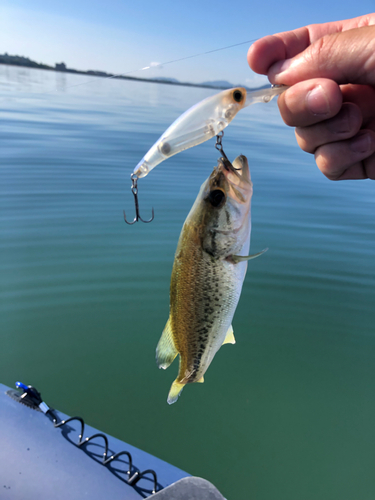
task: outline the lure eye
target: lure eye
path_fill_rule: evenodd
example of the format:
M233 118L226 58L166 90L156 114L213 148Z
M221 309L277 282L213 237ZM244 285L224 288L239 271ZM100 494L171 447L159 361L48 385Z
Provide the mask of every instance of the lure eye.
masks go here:
M239 90L235 90L233 93L233 97L235 101L239 103L240 102L242 101L243 97L243 95L241 91Z
M208 196L208 200L211 204L214 207L218 207L222 205L224 203L225 199L225 195L223 191L219 190L213 190L215 191L211 191Z

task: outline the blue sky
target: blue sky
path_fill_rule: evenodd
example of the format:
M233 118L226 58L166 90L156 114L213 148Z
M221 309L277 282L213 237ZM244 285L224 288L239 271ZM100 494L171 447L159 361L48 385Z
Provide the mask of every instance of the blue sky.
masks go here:
M115 73L125 73L158 62L163 62L258 38L262 36L299 27L308 24L325 22L354 17L375 11L374 0L342 1L316 0L307 3L302 0L273 0L252 2L248 1L198 0L181 1L175 0L59 0L2 0L0 7L0 52L27 56L36 61L51 64L63 61L70 67L84 70L97 69ZM158 68L133 74L145 77L159 76L174 77L180 80L198 82L221 79L228 80L234 84L256 85L263 82L247 67L246 56L248 44Z

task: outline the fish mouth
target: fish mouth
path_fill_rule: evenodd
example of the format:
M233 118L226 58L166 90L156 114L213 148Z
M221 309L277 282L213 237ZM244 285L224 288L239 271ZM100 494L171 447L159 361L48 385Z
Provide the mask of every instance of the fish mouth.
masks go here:
M246 156L242 155L238 155L235 159L232 164L233 169L240 175L242 181L249 182L251 182L250 175L249 165Z
M227 157L223 157L219 158L218 163L211 175L209 181L209 186L210 198L214 198L214 202L213 206L222 206L221 200L227 196L241 203L245 203L252 189L252 185L250 177L250 173L247 158L241 154L231 163ZM212 199L208 200L212 203Z
M233 174L234 178L238 177L237 178L243 181L250 182L250 172L247 158L243 155L238 155L232 163L226 156L219 158L217 167L214 172L220 171L226 174L227 178L229 174ZM237 182L234 183L237 184Z
M211 189L216 188L221 188L225 191L225 186L227 179L228 174L232 174L240 179L241 176L242 166L235 168L226 156L223 156L218 159L218 164L214 169L210 177L210 185Z
M235 168L232 164L227 157L222 157L217 161L219 161L218 168L223 168L228 172L236 173L238 170L242 170L242 167L238 168Z

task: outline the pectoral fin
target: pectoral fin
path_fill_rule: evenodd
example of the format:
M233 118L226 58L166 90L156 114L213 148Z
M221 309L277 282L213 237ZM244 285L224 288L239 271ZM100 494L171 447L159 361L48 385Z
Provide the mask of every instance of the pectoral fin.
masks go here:
M236 343L233 332L233 328L231 324L226 334L226 336L224 340L223 345L229 343L234 344Z
M172 334L171 323L170 316L164 329L156 349L156 360L158 367L164 369L168 368L175 358L177 356L178 352L175 346Z
M267 251L268 249L269 248L265 248L264 250L255 254L247 256L234 255L230 256L230 260L235 264L245 261L253 259L261 255Z

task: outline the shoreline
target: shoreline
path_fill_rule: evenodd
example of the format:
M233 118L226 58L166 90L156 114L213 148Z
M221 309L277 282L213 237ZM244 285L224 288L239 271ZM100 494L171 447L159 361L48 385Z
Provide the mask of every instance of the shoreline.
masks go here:
M234 86L231 87L206 83L199 84L199 83L182 82L170 79L146 78L113 74L97 70L92 70L84 71L66 67L65 63L56 63L55 67L33 61L28 58L21 56L11 56L6 53L4 54L0 54L0 64L3 65L26 67L34 69L39 69L64 73L76 74L104 78L119 79L152 83L165 84L169 85L204 88L209 89L225 90ZM247 87L244 85L237 85L243 87L247 90L256 90L267 87L269 86L265 86L254 89Z

